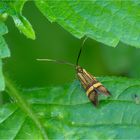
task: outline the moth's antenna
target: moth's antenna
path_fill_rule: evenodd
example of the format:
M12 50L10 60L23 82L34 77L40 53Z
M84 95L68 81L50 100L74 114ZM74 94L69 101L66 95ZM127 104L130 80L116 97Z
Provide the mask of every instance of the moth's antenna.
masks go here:
M56 63L69 65L73 67L77 66L73 64L62 60L58 60L50 59L35 59L38 61L44 61L55 62Z
M85 38L84 38L83 42L82 42L80 50L77 58L76 65L77 67L81 53L86 40L87 40L88 37L87 37Z

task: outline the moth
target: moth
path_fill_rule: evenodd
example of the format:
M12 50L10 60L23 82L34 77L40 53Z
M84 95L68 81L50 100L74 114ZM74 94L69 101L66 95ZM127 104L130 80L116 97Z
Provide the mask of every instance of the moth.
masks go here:
M67 64L72 66L75 67L76 73L79 80L82 86L86 92L86 94L89 99L93 104L95 106L97 106L99 103L98 97L100 93L106 96L110 96L111 94L102 84L102 83L97 80L96 77L95 77L88 72L80 66L79 65L79 59L82 51L82 47L83 48L86 38L83 42L81 47L77 58L76 65L68 62L64 61L49 59L36 59L39 61L49 61L58 63L63 64Z

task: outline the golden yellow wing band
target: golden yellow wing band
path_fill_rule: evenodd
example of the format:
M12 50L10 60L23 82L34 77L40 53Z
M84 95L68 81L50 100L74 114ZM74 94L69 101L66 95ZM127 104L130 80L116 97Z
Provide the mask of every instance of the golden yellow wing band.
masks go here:
M89 88L88 89L86 92L87 96L88 96L90 92L94 90L94 87L92 86Z
M102 85L99 81L98 83L93 84L93 87L96 88L97 88Z
M97 88L102 85L99 81L98 83L94 84L88 88L88 90L86 92L87 96L88 96L90 92L94 90L94 88Z

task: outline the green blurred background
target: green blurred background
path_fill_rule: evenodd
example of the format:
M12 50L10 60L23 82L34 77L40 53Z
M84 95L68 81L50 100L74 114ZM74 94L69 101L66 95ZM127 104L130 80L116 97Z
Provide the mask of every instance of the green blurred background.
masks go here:
M35 60L38 58L50 58L60 60L65 60L74 63L76 62L77 57L82 41L76 38L66 31L59 25L55 23L50 23L39 11L32 2L27 2L24 7L23 11L23 15L29 20L33 27L36 33L36 39L35 41L28 39L23 35L19 33L19 32L15 26L12 19L8 18L7 22L9 33L5 35L5 37L11 51L11 57L4 61L4 70L8 72L11 78L22 87L26 88L47 86L50 85L58 85L69 82L73 81L75 78L75 70L71 67L66 65L62 65L49 62L39 62ZM121 43L115 48L109 47L102 44L91 39L88 39L86 42L81 55L80 61L80 65L84 67L88 71L96 76L106 76L111 75L120 76L124 76L136 78L140 78L140 67L139 62L140 50L130 46Z

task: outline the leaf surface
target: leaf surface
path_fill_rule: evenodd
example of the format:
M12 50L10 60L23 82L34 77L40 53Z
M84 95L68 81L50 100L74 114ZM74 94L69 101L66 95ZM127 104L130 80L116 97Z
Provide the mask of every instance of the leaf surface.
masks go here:
M139 19L140 11L140 1L131 0L129 1L97 1L93 0L89 1L68 1L70 0L62 1L49 1L42 0L38 1L34 1L39 9L45 16L47 18L52 22L56 22L59 24L68 31L75 36L79 38L86 36L91 38L108 45L110 46L114 46L115 47L118 43L120 41L125 43L136 47L140 47L140 17Z
M22 15L22 9L26 0L22 0L20 1L16 0L14 1L0 1L0 91L4 90L5 88L5 83L3 74L2 69L2 60L3 58L10 57L10 51L6 42L3 36L4 35L9 32L8 31L7 27L4 22L7 19L8 15L12 16L12 17L14 20L16 27L24 34L29 38L34 39L35 39L35 35L34 30L33 30L31 25L27 19Z
M2 70L2 59L8 57L10 57L10 51L6 42L3 36L5 34L8 32L7 26L3 23L5 22L0 21L0 91L3 91L5 89L5 85L4 78Z
M21 95L31 106L32 110L36 116L41 122L50 140L51 139L140 139L140 91L140 81L132 79L111 77L101 77L97 78L111 91L112 97L107 99L100 98L100 103L97 108L92 105L87 98L85 93L81 87L78 81L73 82L73 83L55 87L38 88L23 90ZM34 122L26 113L22 112L20 108L14 103L10 103L0 107L0 138L7 139L28 139L32 138L37 139L42 139L40 131L36 126Z
M35 33L33 29L31 24L30 23L22 14L22 10L24 5L27 0L15 0L13 1L4 1L0 2L0 14L2 14L6 13L11 16L12 16L13 19L16 26L19 30L21 32L27 37L34 40L35 38Z

